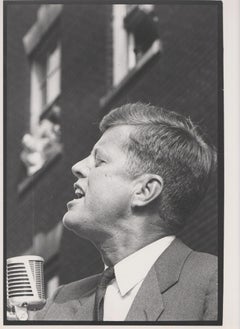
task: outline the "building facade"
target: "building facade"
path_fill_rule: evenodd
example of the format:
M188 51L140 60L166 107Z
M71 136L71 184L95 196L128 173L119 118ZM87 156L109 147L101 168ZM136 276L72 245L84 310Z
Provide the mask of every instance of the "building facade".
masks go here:
M57 285L79 279L100 271L103 267L100 255L89 241L77 237L62 227L62 218L66 210L66 203L73 198L73 188L74 178L71 172L72 165L88 154L99 136L98 123L109 110L127 102L140 101L162 106L188 116L201 127L209 142L217 147L221 136L221 89L221 28L219 4L190 4L121 5L67 4L57 4L45 5L7 2L4 9L5 33L5 95L4 112L5 134L5 226L6 256L10 257L25 254L36 254L44 257L47 292L49 296ZM208 192L200 207L193 215L180 237L192 248L216 254L219 250L218 241L222 225L218 205L217 173L213 178Z

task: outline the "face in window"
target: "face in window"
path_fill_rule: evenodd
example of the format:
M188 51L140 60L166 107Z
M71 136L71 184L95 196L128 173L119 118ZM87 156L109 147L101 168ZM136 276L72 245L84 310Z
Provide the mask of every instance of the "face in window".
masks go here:
M75 191L75 198L67 204L68 210L63 219L64 225L68 228L84 238L89 238L94 242L98 242L107 237L110 237L118 232L118 225L128 219L131 214L131 197L133 189L133 178L127 173L127 154L122 145L127 142L131 128L127 126L120 126L109 128L102 136L96 144L88 157L77 163L72 167L72 171L77 180L74 185Z

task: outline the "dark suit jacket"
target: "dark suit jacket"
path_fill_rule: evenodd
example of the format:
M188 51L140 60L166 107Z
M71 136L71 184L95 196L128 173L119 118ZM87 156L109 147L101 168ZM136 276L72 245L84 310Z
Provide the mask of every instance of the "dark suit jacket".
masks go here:
M152 267L140 288L126 317L125 321L174 321L217 320L217 257L203 253L195 252L188 247L176 238L171 245L165 250ZM96 285L99 279L99 275L95 275L82 280L78 281L59 287L53 297L47 301L47 303L43 309L35 314L34 320L93 321L93 309Z

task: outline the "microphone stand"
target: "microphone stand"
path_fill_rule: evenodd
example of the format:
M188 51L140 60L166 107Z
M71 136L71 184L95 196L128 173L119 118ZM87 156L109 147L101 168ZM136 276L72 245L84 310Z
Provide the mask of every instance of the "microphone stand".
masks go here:
M12 305L7 309L7 320L17 320L24 321L28 320L28 315L27 304L24 304L20 306L14 305L16 306Z
M17 318L21 321L25 321L28 320L28 316L27 305L25 304L26 305L19 306L15 306L15 310Z

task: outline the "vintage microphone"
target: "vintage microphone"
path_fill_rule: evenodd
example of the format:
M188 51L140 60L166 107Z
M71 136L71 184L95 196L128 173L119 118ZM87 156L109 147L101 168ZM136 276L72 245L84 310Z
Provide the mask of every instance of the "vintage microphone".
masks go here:
M31 311L38 310L42 308L46 302L44 291L44 282L43 265L44 261L42 257L38 256L20 256L7 259L7 299L8 307L10 310L8 319L11 319L11 314L13 319L16 314L17 319L22 320L28 320L28 310ZM15 310L12 313L11 310Z

